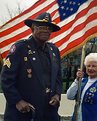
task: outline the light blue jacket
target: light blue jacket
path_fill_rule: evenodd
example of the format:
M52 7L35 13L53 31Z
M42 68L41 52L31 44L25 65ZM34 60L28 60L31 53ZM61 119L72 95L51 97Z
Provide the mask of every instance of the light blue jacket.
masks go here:
M80 106L81 106L81 113L80 111L82 118L81 116L82 120L83 121L97 121L97 81L95 81L86 91L84 95L83 100ZM76 80L74 83L73 81L73 83L67 91L67 98L71 100L74 100L76 96L78 88L78 85ZM86 79L85 77L82 81L81 86L81 92L82 94L82 90L83 90L85 86L88 81L87 77ZM72 117L72 121L75 121L73 119Z

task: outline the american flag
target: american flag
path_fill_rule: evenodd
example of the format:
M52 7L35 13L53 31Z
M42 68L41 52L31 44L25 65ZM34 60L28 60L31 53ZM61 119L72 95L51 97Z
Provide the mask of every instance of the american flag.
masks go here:
M58 48L59 48L61 56L62 57L76 49L81 46L92 37L93 37L97 36L97 1L95 0L38 0L33 6L26 10L22 13L9 21L4 25L0 28L0 52L3 58L5 58L6 54L7 54L9 49L13 43L17 41L22 39L27 38L31 35L31 29L24 25L24 20L28 18L34 19L41 13L45 11L51 13L52 19L53 21L61 27L61 30L52 34L50 39L50 43L51 42L55 43Z

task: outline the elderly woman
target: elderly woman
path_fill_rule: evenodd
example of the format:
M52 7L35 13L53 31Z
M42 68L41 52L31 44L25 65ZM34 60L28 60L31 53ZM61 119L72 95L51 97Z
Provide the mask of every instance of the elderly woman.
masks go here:
M81 85L81 93L80 98L81 96L80 106L79 117L78 121L97 121L97 53L90 53L90 54L86 56L84 63L84 64L86 68L86 72L88 76L87 78L83 78L82 77L83 77L83 72L79 69L76 74L77 77L67 91L67 98L71 100L72 100L76 99L76 95L78 90L78 78L81 78L81 82L82 80ZM72 121L76 121L73 119L72 117Z

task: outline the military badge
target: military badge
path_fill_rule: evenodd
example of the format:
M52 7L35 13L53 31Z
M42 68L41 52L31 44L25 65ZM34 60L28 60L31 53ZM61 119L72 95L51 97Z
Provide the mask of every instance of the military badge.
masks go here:
M16 49L16 46L14 45L13 44L10 50L10 53L14 53Z
M32 74L28 74L28 78L31 78L32 76Z
M29 44L28 46L29 50L31 48Z
M46 88L46 93L49 93L50 92L50 88Z
M50 49L51 50L53 50L51 46Z
M92 94L92 93L88 93L88 96L91 96ZM91 91L92 92L92 88Z
M32 52L30 49L28 52L29 55L33 53Z
M32 69L27 69L27 72L30 73L32 72Z
M90 92L93 92L91 93L96 92L96 88L94 87L92 88L90 88Z
M32 69L27 69L28 77L29 78L33 77L32 76Z
M37 59L34 57L31 59L35 61Z
M93 88L93 92L96 92L96 88L94 86Z
M33 51L33 54L35 54L35 51Z
M92 94L92 98L94 95L95 94Z
M94 93L93 92L93 88L90 88L90 92Z
M9 69L11 65L10 59L8 58L4 60L4 62L3 66L7 66Z
M54 58L56 56L54 52L53 54Z
M24 61L27 61L29 59L26 57L24 57Z
M54 52L53 55L53 61L57 62L56 56Z

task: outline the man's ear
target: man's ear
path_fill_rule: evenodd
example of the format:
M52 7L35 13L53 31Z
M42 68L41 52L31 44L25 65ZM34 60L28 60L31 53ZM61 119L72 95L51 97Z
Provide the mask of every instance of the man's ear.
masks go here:
M34 29L35 25L33 23L31 27L32 31L34 31Z

